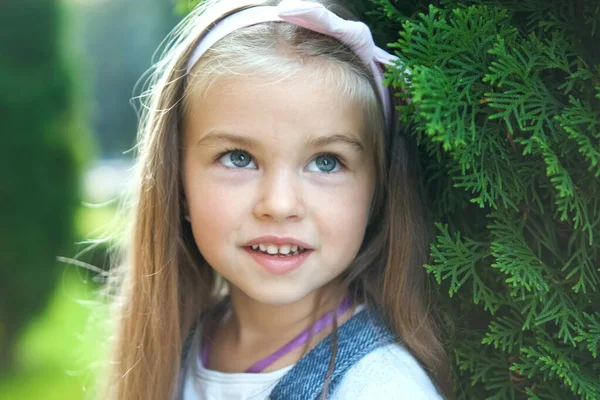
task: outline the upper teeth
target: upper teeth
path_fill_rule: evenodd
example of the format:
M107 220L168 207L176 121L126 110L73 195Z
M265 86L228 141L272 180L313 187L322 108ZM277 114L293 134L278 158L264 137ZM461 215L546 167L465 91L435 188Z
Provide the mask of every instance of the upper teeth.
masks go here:
M278 254L288 255L290 252L294 253L305 249L294 244L287 244L279 245L267 243L261 243L259 244L252 245L252 249L256 250L258 249L263 252L266 252L271 255Z

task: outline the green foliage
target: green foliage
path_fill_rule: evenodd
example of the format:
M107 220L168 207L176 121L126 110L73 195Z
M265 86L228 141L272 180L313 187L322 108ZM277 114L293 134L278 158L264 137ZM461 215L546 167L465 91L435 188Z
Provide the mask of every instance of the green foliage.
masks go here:
M56 257L67 250L73 239L73 213L79 202L79 169L90 148L86 141L89 137L83 123L75 87L76 76L67 58L68 50L65 46L63 31L64 15L57 1L36 1L31 6L12 0L3 3L0 15L0 29L5 40L0 41L0 113L3 135L0 163L0 176L3 208L0 212L0 238L2 247L0 257L0 369L9 367L12 360L12 346L22 328L45 304L57 279ZM31 27L25 33L23 26Z
M175 5L175 10L176 14L180 15L184 15L189 13L200 1L198 0L176 0L174 1Z
M389 41L402 62L387 75L394 86L403 90L399 96L412 101L400 107L403 120L411 126L422 150L426 184L433 201L438 235L431 247L431 263L425 267L450 296L445 310L454 322L452 345L457 367L457 393L459 398L515 399L600 398L600 370L597 358L600 341L599 289L600 215L600 76L597 28L600 10L592 1L564 2L543 0L509 1L440 1L421 13L396 15L388 1L373 0L374 8L368 14L392 19L400 27L398 37ZM414 10L421 9L417 1Z

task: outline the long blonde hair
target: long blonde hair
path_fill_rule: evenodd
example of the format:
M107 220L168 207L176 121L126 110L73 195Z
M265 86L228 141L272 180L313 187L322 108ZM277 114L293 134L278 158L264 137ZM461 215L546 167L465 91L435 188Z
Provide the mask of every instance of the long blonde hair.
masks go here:
M324 67L317 70L321 77L337 84L341 94L363 103L367 121L369 141L376 161L376 192L373 201L371 219L359 254L344 274L344 279L360 300L381 310L390 328L423 365L442 394L451 399L449 372L444 350L427 298L427 279L423 266L427 258L427 226L418 189L411 176L410 164L403 136L385 127L380 103L373 88L373 79L368 70L347 47L331 38L290 24L276 23L261 24L234 32L211 48L200 60L188 76L185 71L188 57L198 38L204 34L210 22L249 4L233 7L231 0L203 2L175 30L151 76L148 89L143 95L138 137L135 190L128 204L130 226L121 261L112 271L106 291L111 294L115 327L109 362L100 387L100 398L120 400L162 400L175 397L183 342L199 313L212 307L222 296L223 282L204 261L196 246L189 225L183 220L184 200L181 178L181 124L192 96L199 96L222 76L257 72L273 78L293 75L310 61L317 61ZM345 19L355 19L343 6L321 2ZM276 0L262 4L277 4Z

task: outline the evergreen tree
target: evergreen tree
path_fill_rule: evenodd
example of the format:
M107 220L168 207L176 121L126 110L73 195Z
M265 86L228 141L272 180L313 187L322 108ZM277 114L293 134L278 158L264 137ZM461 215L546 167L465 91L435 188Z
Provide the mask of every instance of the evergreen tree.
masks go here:
M418 146L437 234L431 248L431 263L425 267L441 288L441 301L449 327L449 347L455 366L458 399L600 399L600 179L600 16L600 3L596 0L559 1L555 0L349 0L372 28L377 42L395 51L402 63L388 74L390 84L403 90L401 97L411 101L400 107L401 117ZM190 2L184 0L179 7L186 10Z
M31 317L43 309L59 275L56 258L73 250L67 245L73 241L73 214L79 202L79 167L89 148L85 144L88 137L82 123L82 114L75 95L75 77L66 60L62 29L61 9L58 1L38 0L24 1L10 0L0 7L0 112L2 139L0 154L1 209L0 217L0 370L12 367L15 340Z
M490 0L401 1L373 0L365 11L371 25L378 27L379 38L390 44L403 63L389 75L390 83L404 90L402 96L412 101L401 107L402 116L420 147L422 165L436 223L437 237L431 247L431 263L425 267L451 299L443 300L451 327L451 350L456 365L458 398L472 399L600 399L600 364L598 357L600 338L600 93L599 43L600 3L594 0L580 1L532 0L516 1Z

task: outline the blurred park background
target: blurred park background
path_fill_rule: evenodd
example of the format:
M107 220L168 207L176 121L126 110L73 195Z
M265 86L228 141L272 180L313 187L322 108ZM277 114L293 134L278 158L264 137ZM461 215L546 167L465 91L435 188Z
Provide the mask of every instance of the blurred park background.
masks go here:
M93 252L75 256L89 245L83 242L99 238L110 232L119 198L128 180L137 121L131 98L138 94L144 72L151 66L154 52L164 37L179 20L172 0L3 0L0 4L0 123L3 144L0 150L1 205L0 224L0 399L83 400L93 378L95 362L103 357L98 334L89 316L102 319L102 304L96 301L98 273L68 260L74 258L99 268L106 268L105 243Z

